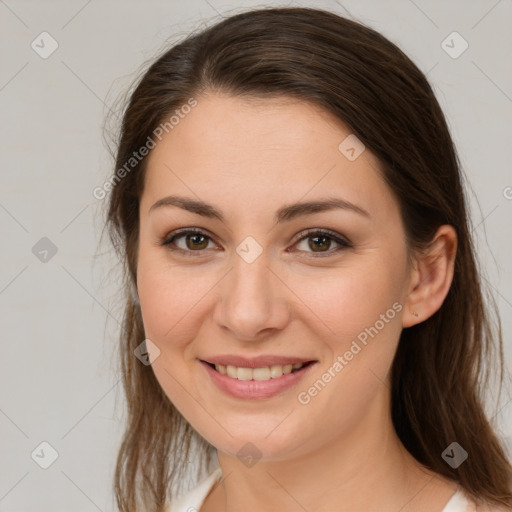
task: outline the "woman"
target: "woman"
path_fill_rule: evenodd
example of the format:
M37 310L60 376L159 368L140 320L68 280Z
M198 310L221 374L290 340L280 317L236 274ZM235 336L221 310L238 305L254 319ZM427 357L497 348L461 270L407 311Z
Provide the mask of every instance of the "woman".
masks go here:
M112 240L126 264L126 300L124 326L121 336L122 369L128 405L128 424L119 454L115 481L118 506L123 511L156 510L245 511L422 511L505 510L512 505L512 469L499 440L484 413L481 394L484 367L502 339L492 329L482 296L457 158L443 114L423 73L393 44L370 28L321 10L302 8L261 9L233 16L169 49L148 69L133 92L123 118L108 218ZM199 486L177 501L177 493L190 463L199 462L198 477L210 473Z

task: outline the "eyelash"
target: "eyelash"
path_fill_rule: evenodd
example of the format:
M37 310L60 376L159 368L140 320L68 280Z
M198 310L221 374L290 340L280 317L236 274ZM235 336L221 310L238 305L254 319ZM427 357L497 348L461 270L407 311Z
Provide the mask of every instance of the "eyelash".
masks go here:
M315 253L311 251L300 251L303 252L310 252L314 258L331 256L336 253L354 246L346 239L341 237L334 232L326 229L317 228L303 231L299 234L300 238L293 244L296 245L303 240L316 236L325 237L334 241L340 247L323 252ZM214 242L212 237L202 230L196 229L185 228L171 233L171 237L167 236L159 243L174 252L179 252L188 257L194 257L201 256L205 249L195 251L183 249L171 246L175 240L189 234L197 235L201 235Z

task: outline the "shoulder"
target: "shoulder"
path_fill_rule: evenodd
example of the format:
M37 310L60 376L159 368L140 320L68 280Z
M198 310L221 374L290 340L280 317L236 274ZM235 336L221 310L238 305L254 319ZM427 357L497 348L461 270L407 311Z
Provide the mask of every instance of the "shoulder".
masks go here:
M218 467L204 479L195 487L184 495L166 505L164 512L198 512L206 497L217 481L220 480L222 475L220 467Z
M477 502L467 493L460 487L459 487L447 503L441 512L510 512L510 509L482 502Z

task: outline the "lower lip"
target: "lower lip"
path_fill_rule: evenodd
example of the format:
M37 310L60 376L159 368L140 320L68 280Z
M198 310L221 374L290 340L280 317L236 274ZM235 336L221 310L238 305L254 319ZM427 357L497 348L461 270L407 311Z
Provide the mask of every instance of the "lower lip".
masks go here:
M215 385L222 391L236 398L251 399L260 399L269 398L278 394L293 386L303 378L316 363L311 363L297 371L282 376L277 378L265 381L249 380L244 381L232 378L219 372L214 369L206 362L200 361L201 365L205 368Z

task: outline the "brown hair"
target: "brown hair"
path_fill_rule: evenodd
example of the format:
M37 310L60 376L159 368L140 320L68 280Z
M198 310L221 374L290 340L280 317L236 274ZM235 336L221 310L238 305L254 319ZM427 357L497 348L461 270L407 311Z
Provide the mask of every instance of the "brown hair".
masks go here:
M472 496L495 504L512 505L512 467L484 412L483 401L489 363L496 360L500 383L503 375L502 337L498 319L493 323L484 302L457 157L445 118L425 76L398 47L374 30L326 11L308 8L266 8L234 15L188 38L169 49L152 64L135 87L123 116L115 169L123 168L134 152L145 144L159 124L194 96L199 97L203 91L218 91L235 96L268 97L285 95L322 106L343 121L381 162L385 179L399 202L410 250L426 247L440 224L451 224L459 237L454 279L442 307L430 318L402 332L392 370L392 419L399 437L413 456L428 468L459 483ZM110 198L107 224L112 241L125 265L126 297L121 342L121 367L128 411L127 426L118 457L115 478L116 500L123 512L158 510L172 498L170 490L181 478L194 441L200 446L203 469L210 464L211 446L197 434L164 394L150 366L143 366L133 355L133 349L145 339L140 308L131 290L136 284L140 198L143 190L146 159L142 159L116 183ZM455 470L440 457L444 449L455 440L469 453L469 458Z

